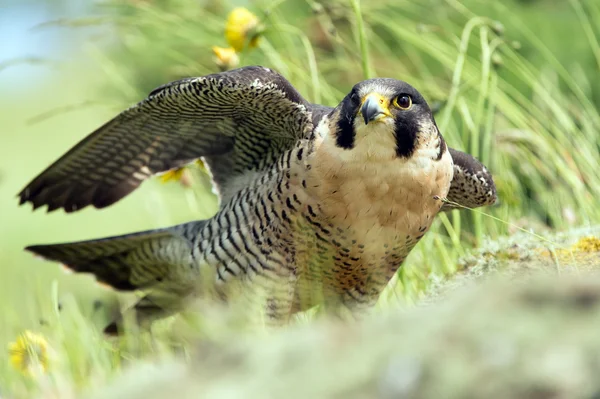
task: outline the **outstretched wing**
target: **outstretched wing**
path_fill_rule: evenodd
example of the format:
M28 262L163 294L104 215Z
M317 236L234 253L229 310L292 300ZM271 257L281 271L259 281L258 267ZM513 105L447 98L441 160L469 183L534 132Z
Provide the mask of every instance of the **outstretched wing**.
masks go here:
M479 161L471 155L451 148L449 148L454 164L454 176L447 197L448 202L443 205L440 211L450 211L461 207L474 208L495 204L497 199L496 187L491 175L485 166Z
M223 73L185 79L164 85L152 91L146 99L123 112L84 139L26 186L20 193L20 203L31 202L35 208L48 204L48 212L62 207L67 212L72 212L90 205L101 208L111 205L131 192L150 176L182 165L204 156L217 157L227 168L212 178L217 186L224 185L231 176L254 168L258 168L275 159L284 150L292 147L297 140L308 135L312 128L311 107L284 77L269 69L261 67L245 67Z

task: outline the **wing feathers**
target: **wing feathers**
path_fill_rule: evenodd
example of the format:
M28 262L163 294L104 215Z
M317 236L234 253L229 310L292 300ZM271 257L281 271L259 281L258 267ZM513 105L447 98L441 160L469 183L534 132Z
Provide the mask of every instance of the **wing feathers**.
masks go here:
M218 185L225 185L230 178L256 166L264 159L273 159L272 153L290 148L313 128L308 104L285 79L273 71L260 67L247 67L231 71L198 78L189 78L166 84L152 91L146 99L126 110L88 136L38 176L19 193L20 203L31 202L35 209L47 204L49 212L63 207L68 213L92 205L97 208L109 206L134 190L146 179L154 174L166 171L204 156L228 156L231 169L214 181ZM283 138L285 145L271 146L271 138Z
M497 197L496 188L492 176L484 165L471 155L451 148L449 148L454 164L454 175L447 198L450 202L443 205L441 211L449 211L460 207L452 203L456 203L463 207L474 208L496 204Z

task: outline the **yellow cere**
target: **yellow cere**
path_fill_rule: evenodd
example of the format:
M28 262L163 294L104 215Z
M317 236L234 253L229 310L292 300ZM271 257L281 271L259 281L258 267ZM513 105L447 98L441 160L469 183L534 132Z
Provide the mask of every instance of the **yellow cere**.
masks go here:
M25 331L14 342L9 345L10 362L14 368L27 375L31 375L37 372L47 373L48 365L48 346L47 342L43 336L34 333L30 331Z
M236 52L240 52L245 48L246 44L249 49L256 47L258 43L260 30L258 17L247 9L242 7L239 7L232 10L228 16L225 28L225 36L228 43Z
M389 110L389 106L390 104L388 99L378 93L371 93L363 97L362 104L364 104L367 99L371 98L377 102L381 107L387 116L390 116L391 114Z

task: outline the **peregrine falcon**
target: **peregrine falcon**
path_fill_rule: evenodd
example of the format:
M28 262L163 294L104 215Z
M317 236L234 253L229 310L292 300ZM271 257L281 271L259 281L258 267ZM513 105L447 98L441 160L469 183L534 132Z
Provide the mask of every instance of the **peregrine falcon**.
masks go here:
M48 212L61 208L70 213L90 205L100 209L120 200L153 175L202 159L210 172L220 203L218 212L209 220L199 220L161 229L87 241L27 247L29 251L60 263L75 271L95 274L97 279L119 290L138 290L146 294L134 307L138 322L147 323L182 310L191 298L210 298L227 303L238 299L251 302L261 292L263 315L276 324L286 322L292 314L320 305L334 312L341 310L358 315L371 307L414 246L428 230L438 212L451 209L443 199L473 207L493 204L497 198L494 183L486 168L470 155L448 148L422 95L407 83L386 77L362 81L334 108L308 103L283 76L265 67L251 66L216 74L174 81L153 90L146 99L126 110L88 136L28 184L20 194L20 203L32 202L34 209L47 204ZM117 333L117 320L106 328L107 333Z

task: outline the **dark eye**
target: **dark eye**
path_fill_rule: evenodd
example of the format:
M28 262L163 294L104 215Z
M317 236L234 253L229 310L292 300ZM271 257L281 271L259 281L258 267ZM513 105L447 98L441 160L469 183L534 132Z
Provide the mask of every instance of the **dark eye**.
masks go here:
M393 104L397 107L401 109L409 109L412 105L412 100L410 96L406 94L401 94L394 99Z
M353 91L350 96L351 101L355 103L357 103L359 100L359 98L356 92L354 91Z

